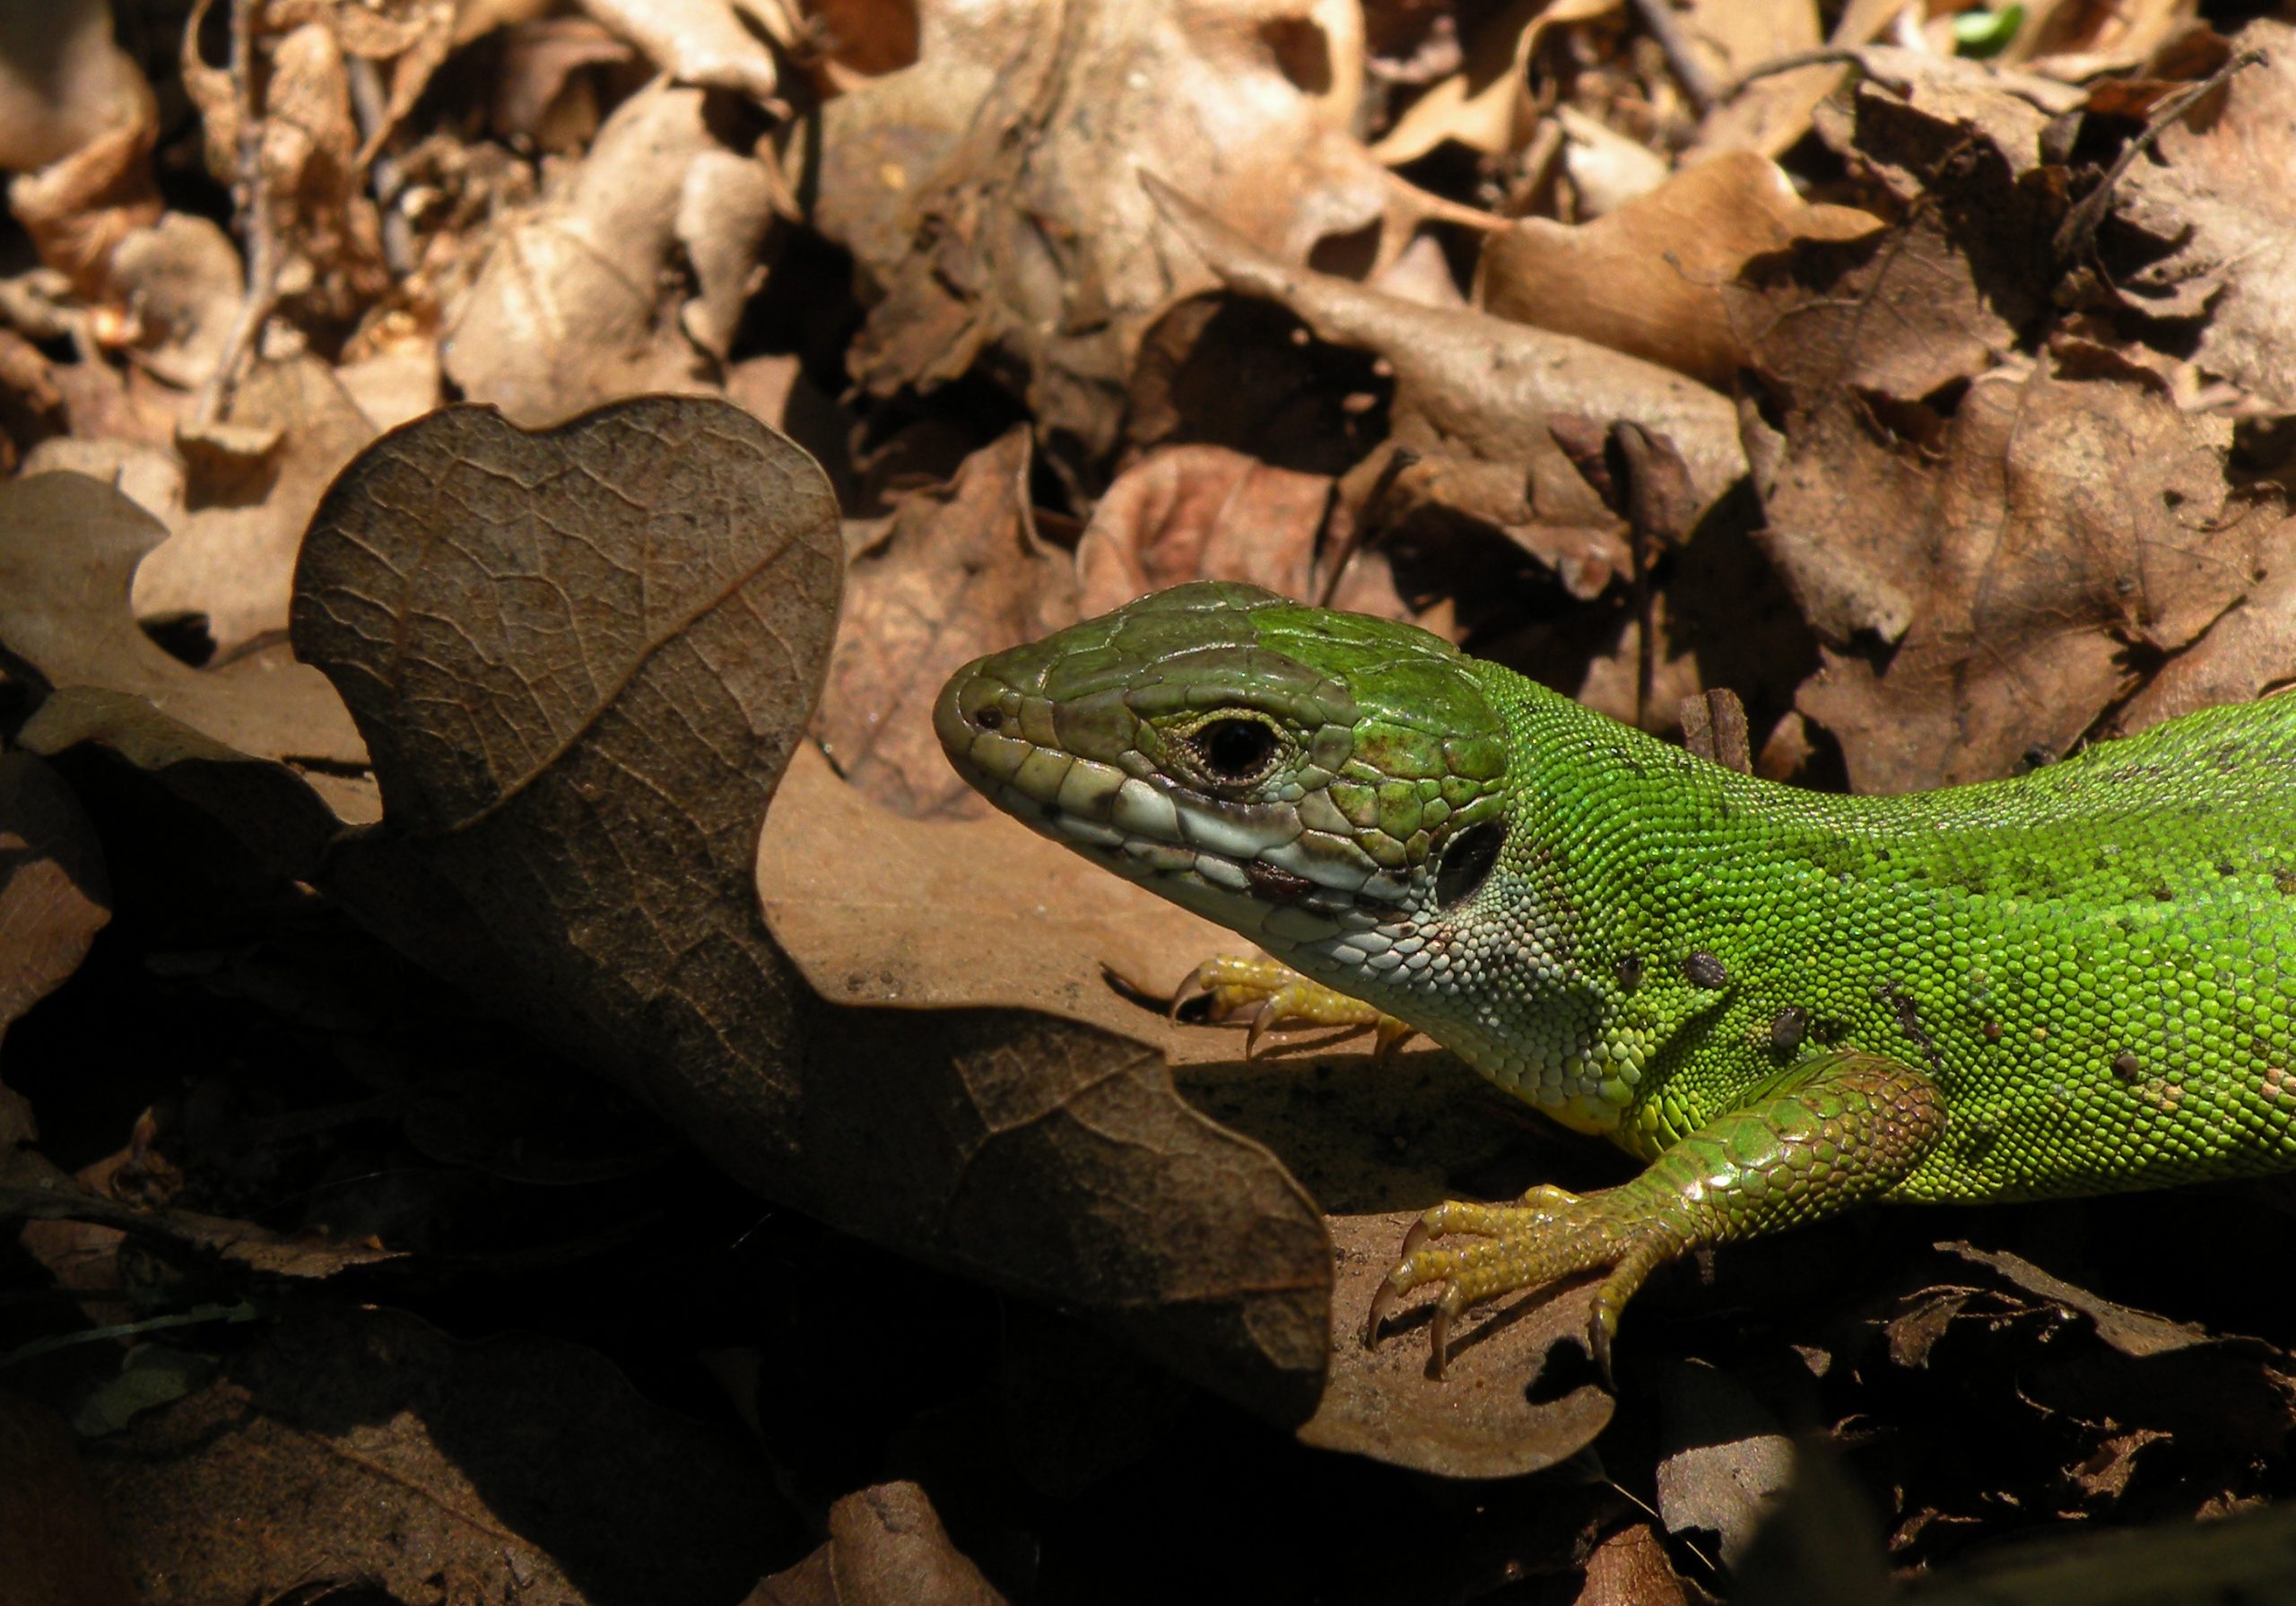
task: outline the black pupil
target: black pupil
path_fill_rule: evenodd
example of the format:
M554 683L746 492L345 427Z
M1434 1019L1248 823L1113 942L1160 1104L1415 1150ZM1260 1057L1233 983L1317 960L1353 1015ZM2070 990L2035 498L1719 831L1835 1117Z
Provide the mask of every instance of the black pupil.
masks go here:
M1276 748L1276 735L1268 726L1253 720L1231 719L1212 722L1196 734L1196 747L1207 768L1218 777L1233 780L1251 779L1262 770Z
M1494 865L1505 838L1505 827L1500 821L1488 820L1472 827L1455 838L1443 851L1438 871L1435 889L1437 907L1445 910L1473 896L1483 883Z

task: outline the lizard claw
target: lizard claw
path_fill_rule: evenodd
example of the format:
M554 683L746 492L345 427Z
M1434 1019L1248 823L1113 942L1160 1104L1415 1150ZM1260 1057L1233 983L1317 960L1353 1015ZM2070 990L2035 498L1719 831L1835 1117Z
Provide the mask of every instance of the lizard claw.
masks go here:
M1383 1059L1416 1030L1404 1021L1306 977L1272 960L1222 956L1203 962L1183 980L1174 993L1167 1014L1174 1019L1187 1003L1198 996L1208 1000L1208 1019L1214 1023L1248 1020L1245 1058L1255 1057L1265 1033L1300 1028L1337 1027L1351 1029L1347 1036L1368 1029L1374 1033L1374 1055Z
M1664 1220L1636 1219L1612 1209L1601 1195L1584 1198L1544 1184L1510 1206L1449 1201L1430 1209L1409 1228L1398 1251L1397 1263L1374 1293L1361 1333L1366 1347L1376 1346L1381 1327L1403 1295L1431 1282L1442 1285L1431 1310L1429 1333L1433 1376L1440 1380L1447 1373L1452 1328L1465 1310L1505 1293L1537 1289L1578 1272L1605 1268L1609 1273L1596 1294L1587 1319L1587 1346L1607 1386L1613 1385L1612 1355L1619 1317L1627 1300L1653 1269L1683 1247L1683 1235ZM1457 1235L1476 1240L1458 1246L1434 1246L1436 1240Z

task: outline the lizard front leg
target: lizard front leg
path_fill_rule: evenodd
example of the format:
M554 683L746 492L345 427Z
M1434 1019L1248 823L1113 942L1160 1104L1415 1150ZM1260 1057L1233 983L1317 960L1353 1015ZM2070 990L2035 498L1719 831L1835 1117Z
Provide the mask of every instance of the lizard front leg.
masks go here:
M1537 1287L1577 1272L1608 1268L1589 1317L1588 1345L1607 1382L1611 1376L1611 1351L1623 1306L1652 1270L1691 1249L1812 1221L1874 1200L1910 1175L1943 1133L1946 1116L1945 1097L1927 1074L1899 1060L1857 1051L1837 1051L1795 1066L1741 1104L1681 1139L1635 1179L1582 1197L1546 1185L1532 1189L1514 1206L1448 1202L1430 1209L1405 1238L1396 1265L1375 1296L1363 1334L1369 1344L1400 1297L1424 1284L1442 1284L1430 1327L1436 1374L1443 1375L1451 1323L1466 1307L1504 1293ZM1452 1235L1475 1235L1473 1244L1436 1246L1431 1241Z

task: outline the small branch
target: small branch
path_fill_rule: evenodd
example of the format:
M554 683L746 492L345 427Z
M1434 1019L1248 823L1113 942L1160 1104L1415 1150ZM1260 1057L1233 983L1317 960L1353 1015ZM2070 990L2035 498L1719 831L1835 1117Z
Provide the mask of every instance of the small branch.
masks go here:
M1686 30L1667 0L1634 0L1634 9L1648 32L1657 43L1697 112L1703 117L1715 107L1722 93L1712 74L1698 57Z

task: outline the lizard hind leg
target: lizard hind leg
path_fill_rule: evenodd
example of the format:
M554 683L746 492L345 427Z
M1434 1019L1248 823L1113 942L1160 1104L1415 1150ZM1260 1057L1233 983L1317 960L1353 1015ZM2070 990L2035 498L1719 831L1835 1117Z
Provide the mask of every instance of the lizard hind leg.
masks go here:
M1368 1344L1401 1297L1422 1286L1441 1283L1430 1326L1436 1376L1443 1374L1452 1322L1473 1304L1587 1271L1607 1270L1589 1317L1588 1349L1609 1381L1613 1344L1625 1302L1655 1268L1691 1249L1772 1231L1839 1213L1883 1194L1918 1168L1944 1129L1944 1095L1926 1073L1899 1060L1854 1050L1819 1055L1774 1079L1738 1106L1682 1138L1633 1180L1582 1196L1542 1185L1510 1206L1448 1201L1429 1210L1405 1237L1396 1266L1375 1296L1363 1334ZM1456 1246L1434 1241L1455 1236L1474 1240Z

